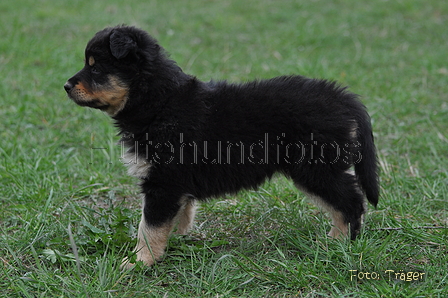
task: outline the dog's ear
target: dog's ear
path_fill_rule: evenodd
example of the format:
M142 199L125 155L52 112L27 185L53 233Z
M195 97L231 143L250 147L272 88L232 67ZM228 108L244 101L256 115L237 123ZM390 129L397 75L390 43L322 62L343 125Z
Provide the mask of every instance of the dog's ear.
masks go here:
M135 53L138 47L137 42L129 35L118 30L114 30L116 31L113 31L110 37L110 47L112 55L116 58L119 59L125 58L127 56L131 53Z

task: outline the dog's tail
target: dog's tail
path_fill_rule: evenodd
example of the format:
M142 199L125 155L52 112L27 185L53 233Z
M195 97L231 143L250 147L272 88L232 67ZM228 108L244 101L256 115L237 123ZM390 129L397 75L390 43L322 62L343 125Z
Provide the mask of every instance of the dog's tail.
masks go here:
M364 107L361 112L357 116L357 139L360 144L360 157L354 166L356 175L359 183L365 194L369 202L376 206L378 202L379 192L379 188L378 167L377 158L370 118Z

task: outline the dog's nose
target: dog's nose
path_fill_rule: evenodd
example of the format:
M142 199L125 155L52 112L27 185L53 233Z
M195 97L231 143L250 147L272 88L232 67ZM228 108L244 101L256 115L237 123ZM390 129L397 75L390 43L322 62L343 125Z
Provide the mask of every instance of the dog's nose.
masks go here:
M68 93L72 90L73 86L73 84L68 81L67 81L64 86L65 91Z

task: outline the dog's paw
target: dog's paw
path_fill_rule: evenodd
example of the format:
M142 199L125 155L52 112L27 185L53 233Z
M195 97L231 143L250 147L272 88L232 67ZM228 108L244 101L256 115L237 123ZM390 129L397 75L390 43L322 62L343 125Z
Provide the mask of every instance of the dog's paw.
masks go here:
M120 267L123 270L128 270L132 269L136 266L136 262L131 262L130 258L127 258L127 257L123 259L121 264Z
M134 268L137 264L141 264L141 265L149 267L153 265L156 261L153 255L149 249L146 248L148 247L145 247L141 248L136 252L134 251L130 256L123 259L121 265L120 264L121 269L125 270Z
M150 267L156 262L150 262L141 260L137 260L134 262L133 262L128 258L124 258L120 266L121 270L130 270L137 267L137 268L141 268Z
M348 229L342 229L333 226L328 234L329 237L334 239L338 239L340 240L344 239L348 237Z

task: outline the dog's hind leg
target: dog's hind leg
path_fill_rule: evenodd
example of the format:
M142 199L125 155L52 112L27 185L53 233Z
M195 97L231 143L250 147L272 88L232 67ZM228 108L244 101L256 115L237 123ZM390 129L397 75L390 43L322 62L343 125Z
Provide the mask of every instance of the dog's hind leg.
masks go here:
M328 236L335 238L341 238L349 235L351 239L355 239L361 227L363 215L366 209L364 197L357 184L356 177L352 174L347 172L343 172L335 175L329 173L313 180L309 179L305 181L295 181L298 188L306 192L312 201L329 213L332 220L332 227Z

